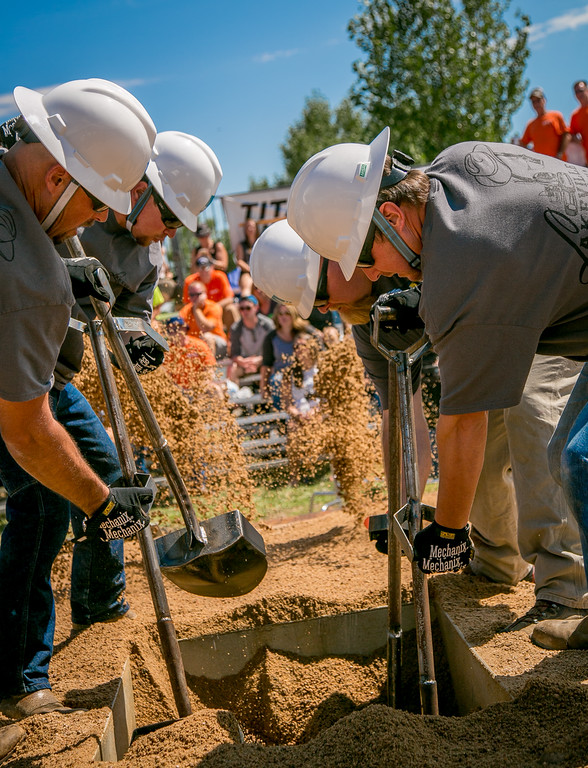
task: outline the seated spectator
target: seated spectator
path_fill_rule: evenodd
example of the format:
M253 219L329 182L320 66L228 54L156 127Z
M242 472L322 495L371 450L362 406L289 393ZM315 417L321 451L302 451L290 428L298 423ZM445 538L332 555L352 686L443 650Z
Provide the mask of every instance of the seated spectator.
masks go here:
M254 295L241 297L238 307L241 319L230 328L230 342L232 363L227 372L227 377L237 383L239 378L245 375L254 374L259 371L262 361L262 348L264 340L268 333L274 329L274 324L270 319L259 313L259 304Z
M274 312L277 305L277 301L267 295L257 286L253 284L251 292L257 300L259 305L259 313L264 315L269 318L272 318Z
M294 362L288 371L284 372L282 394L282 405L293 418L307 417L319 407L319 400L314 397L314 379L318 370L317 363L320 349L317 339L309 333L301 332L296 337L293 344L294 352Z
M244 227L244 239L236 245L236 262L241 271L239 282L240 290L243 295L249 295L252 291L252 282L249 263L252 248L259 235L257 222L251 218L246 220Z
M193 281L188 288L188 294L189 302L180 311L179 315L186 323L188 335L203 339L210 347L214 354L216 359L222 359L227 353L227 341L222 322L222 309L219 304L208 299L205 285L199 281Z
M292 305L278 304L273 315L275 329L269 332L263 341L260 389L260 393L266 400L271 398L274 408L281 408L281 385L283 370L291 365L293 357L294 341L298 334L306 330L305 323Z
M231 327L233 323L239 321L239 314L234 302L234 294L227 277L223 271L215 269L206 249L200 249L193 264L196 271L186 277L184 282L183 297L184 303L188 303L189 299L188 293L189 287L194 281L200 281L205 285L208 299L219 304L223 311L223 326L226 330Z
M185 321L181 317L177 316L169 319L164 326L170 349L165 358L164 364L175 384L184 390L194 389L202 379L202 376L211 376L215 365L215 358L209 346L203 339L188 335Z
M222 242L213 240L209 227L205 224L198 226L196 233L199 244L195 251L197 251L201 248L205 248L208 252L214 268L227 273L229 266L229 257L226 248Z
M327 325L323 330L322 334L323 336L323 341L326 348L330 348L334 346L341 341L341 336L339 330L335 326L331 325Z

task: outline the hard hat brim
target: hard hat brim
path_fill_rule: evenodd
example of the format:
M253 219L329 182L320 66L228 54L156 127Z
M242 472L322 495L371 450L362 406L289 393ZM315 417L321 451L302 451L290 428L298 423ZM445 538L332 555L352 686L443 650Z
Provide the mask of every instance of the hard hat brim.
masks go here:
M388 151L390 136L390 130L386 126L370 144L370 160L373 170L367 182L368 185L362 198L361 212L357 222L355 235L347 250L341 258L339 265L346 280L350 280L357 265L371 222L381 184L385 162Z

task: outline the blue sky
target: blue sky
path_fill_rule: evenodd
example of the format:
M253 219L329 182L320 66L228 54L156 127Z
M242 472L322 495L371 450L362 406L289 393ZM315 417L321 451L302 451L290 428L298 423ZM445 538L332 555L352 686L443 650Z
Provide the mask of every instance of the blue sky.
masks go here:
M279 145L284 141L289 125L299 118L306 98L317 88L335 107L346 94L355 79L351 63L360 57L360 50L348 39L347 22L362 6L355 0L298 0L293 4L254 0L247 3L192 0L120 0L61 2L31 0L5 6L1 25L3 64L0 74L0 121L16 113L11 91L17 84L41 90L66 80L96 76L113 80L127 87L147 108L159 130L177 129L196 134L210 145L219 157L224 173L219 195L246 191L250 176L271 178L282 169ZM547 94L548 107L562 112L567 121L576 104L571 87L573 80L588 77L588 63L583 52L588 28L588 5L575 0L524 0L512 3L511 12L518 8L532 16L531 54L526 71L532 87L541 85ZM533 114L527 99L513 120L513 132L521 133Z

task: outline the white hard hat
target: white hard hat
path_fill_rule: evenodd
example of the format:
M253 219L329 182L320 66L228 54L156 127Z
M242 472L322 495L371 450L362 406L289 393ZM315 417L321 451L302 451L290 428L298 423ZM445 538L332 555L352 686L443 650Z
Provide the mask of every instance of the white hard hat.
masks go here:
M286 220L281 220L269 226L254 243L250 258L250 269L253 283L269 296L282 303L293 304L303 318L308 318L312 310L319 278L320 256L306 245L296 232L291 228Z
M109 81L95 78L67 82L52 89L45 94L20 86L14 89L14 99L26 122L43 145L77 182L106 205L118 212L126 214L131 210L130 191L144 175L156 134L156 129L146 110L135 97L123 88Z
M380 188L389 142L389 128L386 127L369 145L356 143L345 143L332 146L316 154L306 162L295 177L289 193L287 218L290 225L312 249L324 257L338 262L346 279L351 279L370 226Z
M153 149L152 158L147 168L146 175L154 188L168 207L188 229L195 231L197 227L197 217L212 201L222 177L222 170L216 155L207 144L194 136L176 131L166 131L157 135Z

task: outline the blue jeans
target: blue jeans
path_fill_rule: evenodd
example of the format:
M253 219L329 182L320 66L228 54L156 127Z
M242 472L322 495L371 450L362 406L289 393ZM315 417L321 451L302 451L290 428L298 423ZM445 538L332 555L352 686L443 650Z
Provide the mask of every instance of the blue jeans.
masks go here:
M76 543L73 550L71 593L72 622L78 624L89 624L125 613L129 608L124 599L125 582L123 540L105 542L95 539ZM55 416L75 441L85 459L106 484L110 485L122 475L115 447L103 426L85 398L72 384L68 384L60 393ZM71 506L71 523L75 537L81 535L84 515L78 508Z
M0 541L0 698L50 688L48 669L53 650L55 622L55 608L50 579L52 565L66 537L70 520L70 504L65 499L42 486L16 463L0 437L0 477L8 495L6 507L7 524ZM129 606L124 602L124 575L122 555L122 542L116 542L117 550L106 549L101 541L76 546L81 548L74 556L77 578L72 577L80 605L85 605L91 618L94 610L103 618L126 612ZM63 392L51 391L50 400L55 414L61 406L64 425L77 441L84 456L108 484L121 475L112 443L84 397L70 384Z
M580 374L549 445L550 467L553 475L563 488L566 499L579 524L585 570L588 580L588 364L585 364Z

